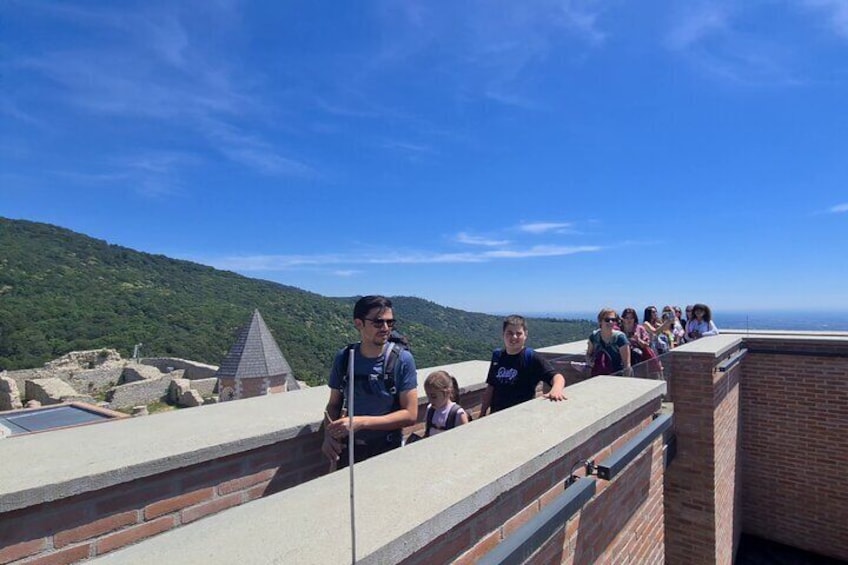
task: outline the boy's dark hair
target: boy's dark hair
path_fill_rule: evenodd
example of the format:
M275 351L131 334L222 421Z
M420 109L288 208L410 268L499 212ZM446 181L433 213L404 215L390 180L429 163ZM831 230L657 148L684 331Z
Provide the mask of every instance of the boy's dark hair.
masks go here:
M390 299L386 297L378 295L369 295L361 298L355 303L353 315L354 319L364 319L372 309L379 307L378 316L386 309L392 309L392 303Z
M502 331L506 331L507 327L511 325L520 326L527 333L527 326L525 318L519 315L510 315L504 319L502 327Z

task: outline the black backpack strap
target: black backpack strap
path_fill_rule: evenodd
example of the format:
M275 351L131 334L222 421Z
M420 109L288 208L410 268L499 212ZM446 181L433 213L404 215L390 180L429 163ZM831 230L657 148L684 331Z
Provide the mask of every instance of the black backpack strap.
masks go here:
M399 394L396 385L396 377L400 369L399 356L400 358L401 348L392 342L388 342L384 358L382 378L384 379L386 390L395 397L395 403L399 406Z
M498 349L493 350L492 357L492 364L498 364L500 361L502 350L501 348L496 348Z
M432 406L428 406L426 415L426 419L425 432L424 437L429 437L430 433L433 423L433 419L435 411Z
M447 419L445 423L445 429L449 430L455 427L456 419L458 413L461 407L455 402L451 407L451 408L448 414Z
M530 367L534 353L534 349L525 346L524 351L524 364L526 368Z

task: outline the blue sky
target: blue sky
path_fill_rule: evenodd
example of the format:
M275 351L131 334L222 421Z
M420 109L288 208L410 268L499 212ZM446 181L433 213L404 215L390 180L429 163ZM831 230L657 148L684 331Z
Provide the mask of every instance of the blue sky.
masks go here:
M56 2L4 0L0 11L0 216L52 223L139 250L187 259L331 296L376 293L419 296L446 305L486 312L555 312L700 301L725 310L848 308L848 236L848 0L715 2L534 1L510 2L157 2Z

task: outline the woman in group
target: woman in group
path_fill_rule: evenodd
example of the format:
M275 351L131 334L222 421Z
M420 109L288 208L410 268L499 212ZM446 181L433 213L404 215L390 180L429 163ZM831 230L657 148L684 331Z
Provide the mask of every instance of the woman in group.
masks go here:
M647 306L644 311L644 321L642 325L651 336L651 344L655 351L661 355L669 351L671 346L667 338L664 334L668 331L672 324L672 320L666 319L662 321L655 306Z
M675 306L674 311L676 319L676 323L679 324L682 329L682 335L680 339L680 345L686 342L685 336L686 320L682 316L682 310L679 306Z
M651 346L651 336L639 322L638 316L634 308L625 308L622 313L622 330L628 339L630 344L631 354L631 362L634 367L643 362L652 361L645 365L647 373L651 376L662 373L662 366L658 360L656 360L657 355Z
M587 363L591 368L591 375L609 375L623 371L623 374L630 375L631 361L629 341L623 332L614 328L619 319L614 309L603 308L598 315L599 329L593 331L589 338L586 356Z
M683 343L685 335L685 330L681 323L680 323L674 310L671 306L664 306L662 317L664 321L669 319L672 322L666 331L666 335L669 336L671 347L674 348Z
M687 342L708 336L718 335L719 331L715 324L712 320L711 311L707 305L698 303L693 306L693 317L687 322L686 333Z

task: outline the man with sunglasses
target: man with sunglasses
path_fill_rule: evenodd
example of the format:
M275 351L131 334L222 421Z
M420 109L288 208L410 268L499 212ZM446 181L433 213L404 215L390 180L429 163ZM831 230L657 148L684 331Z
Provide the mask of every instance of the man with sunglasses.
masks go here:
M390 338L395 322L391 300L382 296L364 296L354 306L354 324L360 335L360 342L343 349L335 356L329 379L330 395L325 414L325 433L322 451L331 462L342 467L348 463L348 437L351 431L347 410L348 404L348 358L350 349L354 351L353 408L354 458L357 462L401 446L402 428L416 423L418 410L417 375L415 363L410 351L391 342Z

